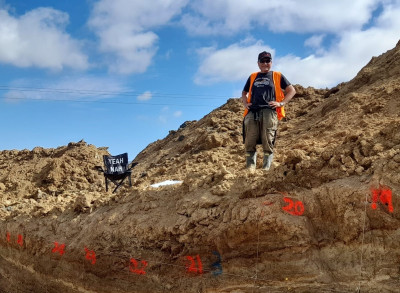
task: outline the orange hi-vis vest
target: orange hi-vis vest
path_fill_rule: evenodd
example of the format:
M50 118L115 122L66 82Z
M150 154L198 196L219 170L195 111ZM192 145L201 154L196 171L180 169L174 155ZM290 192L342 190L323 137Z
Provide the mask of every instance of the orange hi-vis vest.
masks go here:
M277 102L281 102L284 98L284 93L281 87L281 73L276 71L273 71L273 81L275 89L275 94L276 100ZM255 80L259 72L256 72L251 74L250 79L250 83L249 92L247 96L247 102L250 103L251 101L251 97L252 87ZM284 107L278 107L276 108L278 120L281 120L284 116L285 118L285 112ZM249 110L246 108L243 115L245 117L248 113Z

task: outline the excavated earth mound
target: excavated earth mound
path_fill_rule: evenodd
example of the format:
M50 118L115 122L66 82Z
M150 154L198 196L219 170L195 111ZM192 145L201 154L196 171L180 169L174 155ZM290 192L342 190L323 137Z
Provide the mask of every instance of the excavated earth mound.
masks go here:
M103 175L93 169L102 163L102 156L108 153L106 148L98 148L83 141L54 149L0 151L0 292L231 292L400 292L400 42L395 48L371 60L354 79L331 89L321 90L296 86L297 95L287 107L287 117L280 122L273 166L271 170L251 172L245 169L242 135L242 105L240 99L231 99L199 121L187 121L165 138L152 143L134 159L138 164L133 170L131 188L126 184L115 193L105 192ZM156 187L151 184L172 180L179 184Z

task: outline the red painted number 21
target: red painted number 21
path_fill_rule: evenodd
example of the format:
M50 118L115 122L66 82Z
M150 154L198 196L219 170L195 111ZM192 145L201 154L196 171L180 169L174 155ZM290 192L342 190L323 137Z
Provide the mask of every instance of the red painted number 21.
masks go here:
M282 209L290 214L299 216L303 214L304 212L304 206L302 202L300 201L296 201L295 203L292 199L285 197L283 199L288 205L283 207Z
M189 272L201 274L203 273L203 266L199 255L196 255L196 260L194 257L190 256L186 256L186 258L189 262L190 260L190 266L187 266L187 271ZM196 266L196 262L197 260L197 264Z

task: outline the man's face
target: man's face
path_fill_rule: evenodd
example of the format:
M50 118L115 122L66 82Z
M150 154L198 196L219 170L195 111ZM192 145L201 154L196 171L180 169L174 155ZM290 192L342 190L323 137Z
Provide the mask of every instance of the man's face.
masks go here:
M268 57L266 57L262 58L262 59L258 61L258 65L262 73L263 72L267 72L271 69L272 63L272 59Z

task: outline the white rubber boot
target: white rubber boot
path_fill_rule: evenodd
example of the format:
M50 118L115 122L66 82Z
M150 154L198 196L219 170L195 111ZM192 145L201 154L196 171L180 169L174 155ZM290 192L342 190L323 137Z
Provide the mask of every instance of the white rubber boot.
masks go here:
M256 169L256 152L246 152L246 168L249 169L253 170Z
M274 157L273 153L269 155L265 154L264 156L263 163L263 170L269 170L271 166L273 159L273 155Z

